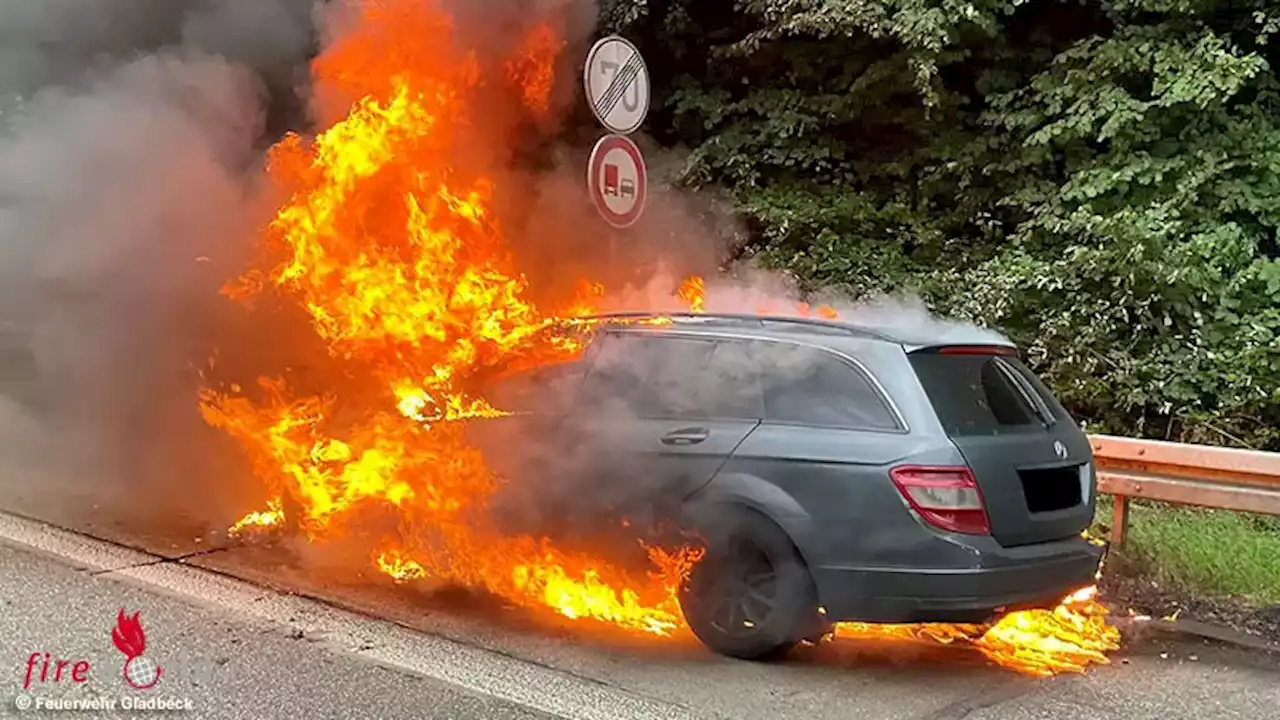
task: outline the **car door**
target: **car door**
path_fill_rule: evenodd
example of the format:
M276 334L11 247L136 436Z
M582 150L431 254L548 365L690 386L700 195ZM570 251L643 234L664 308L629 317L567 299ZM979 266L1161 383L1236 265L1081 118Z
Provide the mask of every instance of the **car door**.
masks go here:
M473 419L466 423L465 433L472 446L480 451L486 466L497 477L498 485L489 505L490 515L502 530L511 534L550 535L556 528L561 507L571 500L575 491L564 474L561 459L564 455L561 427L588 367L588 361L579 360L536 367L485 383L482 394L494 407L507 413L498 417Z
M745 351L712 338L678 334L626 331L603 335L584 383L572 424L588 449L589 497L599 500L604 508L643 521L668 517L685 497L707 482L759 422L759 394L738 382L746 370Z

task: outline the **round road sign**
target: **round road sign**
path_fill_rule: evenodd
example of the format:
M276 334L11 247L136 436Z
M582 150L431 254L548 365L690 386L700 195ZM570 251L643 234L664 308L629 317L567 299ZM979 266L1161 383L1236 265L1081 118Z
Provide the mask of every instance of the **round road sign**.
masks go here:
M617 228L625 228L635 223L643 211L647 193L647 177L645 165L639 149L630 139L621 135L608 135L599 140L592 152L588 167L588 189L597 208L607 222Z
M587 99L596 117L610 132L624 134L634 132L644 121L650 105L650 85L646 66L637 48L627 40L615 35L598 40L590 51L584 69L584 85Z

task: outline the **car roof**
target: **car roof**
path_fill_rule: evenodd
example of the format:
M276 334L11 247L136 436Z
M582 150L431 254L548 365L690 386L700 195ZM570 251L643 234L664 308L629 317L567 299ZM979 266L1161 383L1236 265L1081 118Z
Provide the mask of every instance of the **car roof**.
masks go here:
M627 312L596 315L581 319L596 322L605 327L613 326L630 330L656 332L677 329L683 333L705 332L714 334L732 330L735 334L768 339L793 339L799 337L821 344L821 338L856 338L900 345L908 352L935 347L961 345L1015 347L1009 340L992 331L974 326L933 320L917 323L913 326L856 324L848 321L788 316L706 313L661 313Z

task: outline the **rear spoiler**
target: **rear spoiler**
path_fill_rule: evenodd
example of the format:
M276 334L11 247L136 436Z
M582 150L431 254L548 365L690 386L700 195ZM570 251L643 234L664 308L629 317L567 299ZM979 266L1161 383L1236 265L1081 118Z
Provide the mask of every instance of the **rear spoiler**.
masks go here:
M975 355L993 355L1016 356L1018 352L1015 346L996 344L945 344L943 345L930 345L913 347L907 350L908 354Z

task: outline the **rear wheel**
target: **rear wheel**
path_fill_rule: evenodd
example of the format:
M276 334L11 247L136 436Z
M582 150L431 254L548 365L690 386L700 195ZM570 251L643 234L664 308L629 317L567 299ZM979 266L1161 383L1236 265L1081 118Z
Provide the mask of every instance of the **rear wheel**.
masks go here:
M813 631L817 623L816 594L809 571L787 535L769 520L752 512L738 511L733 519L708 537L707 554L692 570L680 598L682 610L693 632L710 649L722 655L751 660L769 659L783 655Z

